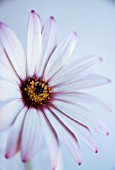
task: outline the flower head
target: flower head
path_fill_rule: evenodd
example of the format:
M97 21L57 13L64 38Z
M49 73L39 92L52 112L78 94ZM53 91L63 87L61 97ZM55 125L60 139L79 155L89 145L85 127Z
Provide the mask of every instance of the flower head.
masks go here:
M1 105L0 112L0 130L3 130L11 126L12 126L7 142L5 157L9 158L16 154L19 150L21 153L22 161L26 162L31 159L34 154L38 151L39 143L41 135L43 134L50 154L52 169L54 170L57 165L59 153L59 141L58 136L62 140L76 161L80 165L82 160L78 137L96 153L98 151L96 143L92 135L90 128L92 128L107 135L109 133L104 123L99 120L93 114L84 104L90 103L99 105L109 111L109 108L101 101L95 97L80 91L82 90L105 84L111 82L108 78L91 73L95 66L102 62L102 58L91 56L78 59L74 61L70 61L70 57L76 44L77 36L76 32L73 32L68 35L59 43L57 43L56 30L56 25L54 17L50 17L43 27L40 19L35 11L31 11L29 18L27 48L27 55L25 55L23 49L19 40L13 31L4 23L0 23L0 38L3 48L0 55L0 66L1 70L0 75L0 87L1 91L0 98Z

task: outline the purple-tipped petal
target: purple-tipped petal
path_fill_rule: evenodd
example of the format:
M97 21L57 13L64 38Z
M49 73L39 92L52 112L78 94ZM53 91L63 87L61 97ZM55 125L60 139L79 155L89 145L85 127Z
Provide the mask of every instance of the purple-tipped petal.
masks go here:
M26 115L23 128L21 138L21 147L20 145L22 161L25 162L29 161L36 152L38 152L40 138L41 133L41 129L40 124L39 115L35 109L29 109Z
M57 46L50 59L46 68L45 72L45 76L47 80L51 78L60 68L68 63L71 55L76 44L77 36L75 32L71 33L64 38Z
M69 81L65 83L65 82L62 84L55 86L55 91L57 92L61 91L61 92L65 91L63 92L78 91L88 89L103 85L107 84L111 82L111 80L106 77L99 75L94 74L90 74L76 81L76 78L75 81L71 82L69 82Z
M13 122L17 116L19 112L20 112L23 107L23 103L21 101L17 100L14 100L9 102L5 104L3 104L0 108L0 131L4 130L10 126L11 126Z
M82 79L76 82L75 84L73 83L75 86L77 90L81 90L89 88L93 88L99 86L107 84L111 82L111 80L106 77L99 75L93 74L89 74L91 75L88 75Z
M5 155L6 158L10 158L18 152L20 148L20 144L21 134L22 129L25 115L27 111L27 109L25 108L19 113L18 117L17 117L15 122L11 129L7 142L6 148Z
M59 155L59 143L57 135L55 131L50 122L46 116L45 113L41 113L39 112L42 124L43 133L46 141L46 143L48 147L50 155L51 161L51 166L53 170L57 170L56 169L58 163ZM46 113L47 115L47 112Z
M107 135L109 133L108 130L108 129L104 123L97 118L94 112L79 104L72 102L67 102L69 103L62 101L63 102L57 101L52 102L55 104L56 108L60 109L62 111L69 116L75 120L80 122L81 123L90 127L94 129L100 133Z
M76 82L81 79L88 75L97 65L101 62L100 57L91 56L89 57L84 57L84 61L83 59L78 59L69 63L69 64L64 67L51 78L50 83L53 86L57 86L58 84L62 84L62 85L67 83L67 84L71 83Z
M41 34L41 30L42 28L40 19L36 12L33 10L32 10L29 17L28 31L28 35L27 50L27 70L28 68L27 72L28 76L33 76L33 75L35 72L36 66L37 68L37 63L41 61L39 61L41 55L42 41Z
M3 46L4 47L9 59L18 75L19 75L20 78L24 79L26 75L26 61L23 49L19 40L16 35L6 24L2 23L0 23L0 39Z
M42 35L42 53L39 63L38 72L39 76L42 76L43 72L44 74L45 68L46 66L51 54L52 54L53 51L56 46L57 38L57 33L55 19L54 17L50 17L46 22L43 28Z
M45 111L47 116L51 123L54 128L59 136L60 136L60 138L67 147L70 152L71 153L73 157L80 166L82 160L81 155L81 153L79 145L77 139L74 134L70 131L69 127L66 126L58 117L55 113L55 112L52 108L49 112L48 110Z
M60 111L59 109L54 107L55 113L60 119L61 121L62 119L63 124L64 122L66 126L70 128L70 129L76 136L78 138L84 143L92 150L95 152L98 150L96 143L96 142L93 137L91 133L91 132L88 127L71 118L71 116L67 116L64 112Z
M66 102L66 101L68 102L72 102L70 101L77 103L86 104L89 106L87 107L93 106L93 107L95 106L105 110L106 111L112 112L113 111L109 108L110 107L106 105L103 101L96 97L86 93L73 91L74 92L70 91L72 92L57 92L55 96L55 99L60 101L63 100Z

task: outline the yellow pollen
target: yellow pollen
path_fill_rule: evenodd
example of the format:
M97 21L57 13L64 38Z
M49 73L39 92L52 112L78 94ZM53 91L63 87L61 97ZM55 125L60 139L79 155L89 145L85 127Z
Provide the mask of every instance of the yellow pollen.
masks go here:
M43 89L45 85L45 84L43 82L42 87Z
M29 79L28 79L23 87L22 91L23 89L24 91L25 99L27 103L29 106L38 107L42 105L42 104L46 104L49 99L50 101L51 97L51 93L53 93L51 89L47 83L46 84L45 80L39 80L38 78L38 80L34 77ZM28 103L29 101L29 105Z
M51 89L49 92L49 93L53 93Z

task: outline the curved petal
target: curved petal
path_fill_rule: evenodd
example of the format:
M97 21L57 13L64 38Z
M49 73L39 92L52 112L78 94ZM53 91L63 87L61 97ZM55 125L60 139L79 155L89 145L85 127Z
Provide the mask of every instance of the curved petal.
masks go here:
M76 60L71 62L60 70L60 71L51 78L50 83L53 86L55 86L59 84L63 84L62 85L66 83L68 84L69 83L76 82L89 74L102 60L100 57L91 56L89 57L85 57L81 59Z
M45 73L44 75L46 80L50 79L60 68L68 63L71 55L76 44L77 36L76 32L73 32L71 33L64 38L57 46L55 50L52 54L51 58L50 58L46 67Z
M14 100L9 102L5 104L3 104L0 108L0 131L4 130L10 126L11 126L17 116L20 111L24 106L22 102L18 100Z
M21 138L21 153L22 161L25 162L29 161L34 154L38 151L39 143L40 136L41 132L40 123L39 116L36 110L34 109L29 109L26 115L25 119L22 133ZM25 135L26 133L26 137Z
M6 24L2 23L0 23L0 39L4 48L5 48L5 50L9 58L9 59L17 73L21 79L24 79L26 75L26 62L24 52L20 42L16 35Z
M0 45L0 64L5 66L6 67L10 68L12 66L9 60L4 48Z
M0 79L1 79L12 82L13 83L16 85L18 85L20 82L17 76L16 77L16 73L15 75L14 72L10 69L6 67L3 67L5 66L0 63Z
M77 139L74 134L70 131L69 127L66 126L58 117L55 113L55 110L54 112L52 108L49 112L48 110L45 111L46 115L54 128L59 136L60 136L60 138L65 144L75 160L76 160L79 165L81 165L81 153Z
M39 112L42 124L43 132L46 142L47 145L49 150L51 161L52 170L56 170L57 165L59 157L59 143L57 135L55 131L50 122L46 116L45 113L43 113Z
M21 97L21 93L19 91L18 85L17 87L15 84L5 80L0 79L0 87L1 91L0 94L0 101L7 101L13 99L20 99Z
M55 19L54 17L50 17L45 24L43 28L42 35L42 54L38 69L38 72L39 76L43 76L42 75L44 72L46 66L51 54L52 54L53 51L56 46L56 39L57 41L56 37L57 39L56 35L57 31L56 33L56 26Z
M76 81L69 83L71 82L68 82L64 84L64 83L57 86L55 86L54 90L57 92L62 91L66 91L64 92L70 91L68 92L72 91L75 91L87 89L92 88L103 85L107 84L111 82L111 80L106 77L98 75L92 74L90 75L88 75L77 81Z
M97 131L106 135L109 135L109 132L105 124L96 117L94 113L93 115L94 112L79 104L72 102L68 102L60 101L62 102L58 101L55 101L53 102L56 108L57 108L68 115L69 116L75 120L78 121L83 124L90 127L91 128L95 129Z
M58 164L56 168L56 170L63 170L62 155L61 150L59 152L59 157Z
M23 109L21 110L23 111L21 111L16 119L16 120L11 129L11 131L8 138L6 147L5 156L6 158L10 158L18 152L20 148L20 142L22 129L25 115L26 115L27 109L25 108Z
M18 84L20 83L19 77L17 75L10 62L8 59L7 54L6 54L4 49L2 47L0 50L0 69L1 67L0 72L0 80L1 78L12 82Z
M74 92L57 92L55 96L55 99L60 101L64 100L63 101L67 102L71 102L71 101L75 103L86 104L90 107L90 106L94 106L92 107L96 106L96 107L98 106L106 111L112 112L110 108L102 101L98 98L89 94L86 93L73 91Z
M36 72L35 71L37 65L37 62L41 62L37 60L41 59L40 58L41 54L42 43L41 34L41 22L39 17L36 12L32 10L29 17L28 32L28 36L27 51L27 66L28 70L27 72L28 76L34 76L32 75Z
M92 150L96 153L98 152L98 148L97 147L96 142L93 137L91 133L91 132L88 127L81 123L80 123L77 121L71 118L71 116L68 116L63 112L54 107L55 113L59 118L59 119L63 121L63 124L64 122L66 126L69 127L69 128L76 136L78 138L84 143Z

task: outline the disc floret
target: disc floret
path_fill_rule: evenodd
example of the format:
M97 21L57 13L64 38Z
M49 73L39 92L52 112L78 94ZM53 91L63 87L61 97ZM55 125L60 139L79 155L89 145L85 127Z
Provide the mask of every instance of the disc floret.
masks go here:
M22 84L20 88L22 93L22 98L26 106L29 107L39 108L41 106L45 104L47 104L47 103L51 98L52 90L49 86L47 82L45 82L45 80L39 78L38 80L36 77L32 77L27 79L22 83Z

